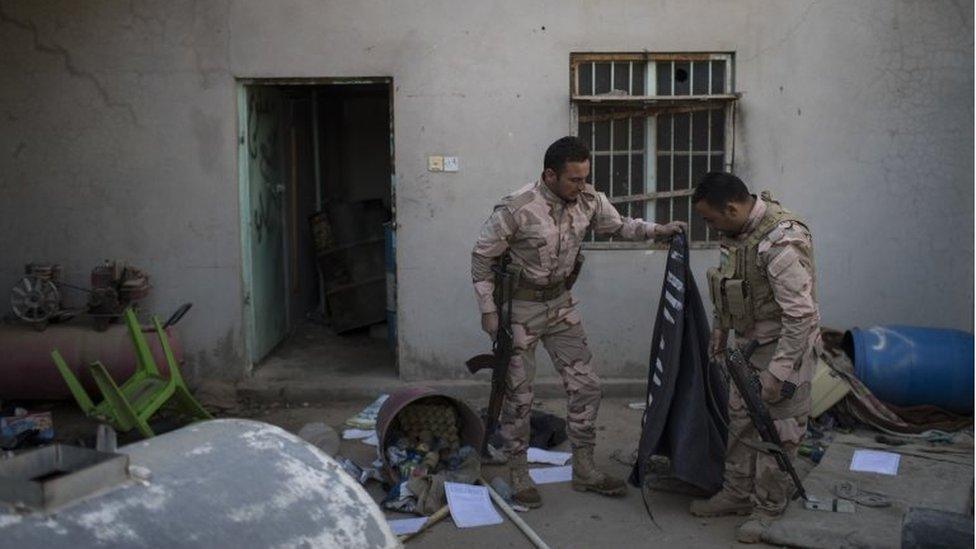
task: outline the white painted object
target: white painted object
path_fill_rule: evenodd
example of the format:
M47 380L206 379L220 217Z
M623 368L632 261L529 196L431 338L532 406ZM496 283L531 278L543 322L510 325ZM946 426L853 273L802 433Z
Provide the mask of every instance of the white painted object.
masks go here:
M23 514L0 505L0 544L4 547L43 547L47 549L90 547L245 547L386 548L401 547L378 506L357 481L348 475L334 459L296 436L274 426L244 419L222 419L195 423L175 431L125 446L117 451L130 455L130 474L139 478L77 501L48 514L41 512Z

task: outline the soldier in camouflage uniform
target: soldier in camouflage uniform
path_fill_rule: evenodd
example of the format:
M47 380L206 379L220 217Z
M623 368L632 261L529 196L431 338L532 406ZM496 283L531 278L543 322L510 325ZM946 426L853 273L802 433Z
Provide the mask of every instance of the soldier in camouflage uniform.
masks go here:
M712 228L723 232L720 267L708 271L708 282L715 313L709 353L716 359L724 353L730 330L734 331L736 344L742 347L753 339L761 344L750 360L759 371L763 398L790 459L794 459L806 429L811 402L810 390L820 344L819 313L815 293L815 273L811 235L805 222L763 192L760 198L750 194L745 184L733 174L715 172L704 175L692 199L696 210ZM783 513L795 489L790 477L779 469L773 456L756 449L760 439L749 417L742 397L731 384L729 401L730 423L723 489L710 499L692 502L691 512L701 517L734 514L751 515L736 533L740 542L758 542L771 521ZM797 388L792 397L784 397L781 391L785 381Z
M501 421L501 430L510 464L512 487L515 499L531 508L541 505L541 497L528 476L526 455L529 438L529 419L533 400L532 383L535 376L535 348L541 340L562 379L568 398L568 435L573 447L573 488L579 491L593 491L606 495L622 495L625 490L625 483L600 471L594 466L595 423L601 397L600 381L595 372L576 302L567 287L584 237L589 228L598 234L636 241L667 237L682 230L683 224L678 222L662 225L621 216L605 195L586 183L590 168L589 148L578 138L569 136L556 141L546 151L541 179L504 197L484 224L472 254L472 275L484 330L494 337L498 327L498 315L493 298L494 282L490 266L505 253L522 272L513 300L513 336L516 353L510 363Z

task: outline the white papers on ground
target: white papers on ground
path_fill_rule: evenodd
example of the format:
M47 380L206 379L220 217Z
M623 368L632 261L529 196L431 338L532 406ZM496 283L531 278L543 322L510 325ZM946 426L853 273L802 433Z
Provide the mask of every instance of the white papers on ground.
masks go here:
M375 434L375 431L368 429L356 429L354 428L343 431L342 436L343 440L363 439Z
M369 436L361 440L362 443L372 446L378 446L378 437L375 432Z
M529 474L535 484L540 484L556 483L563 482L569 482L572 478L572 465L553 467L529 469Z
M402 535L411 534L419 531L423 524L427 521L427 517L420 517L418 518L412 518L388 520L388 524L395 535Z
M503 522L502 518L493 507L486 487L452 482L444 482L444 488L452 518L458 528L466 528L498 524Z
M856 449L851 462L850 471L877 473L887 475L897 475L900 459L900 455L895 453L871 450Z
M565 465L572 455L568 452L549 451L538 448L531 447L528 449L527 458L528 462L535 463L542 463L556 465Z
M354 416L346 420L345 424L350 427L361 429L375 429L378 413L382 405L390 395L382 394L377 399L364 409Z

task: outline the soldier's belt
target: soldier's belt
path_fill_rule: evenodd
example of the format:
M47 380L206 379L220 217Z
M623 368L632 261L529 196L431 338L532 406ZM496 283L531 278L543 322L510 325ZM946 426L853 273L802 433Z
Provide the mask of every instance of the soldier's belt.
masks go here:
M565 281L563 281L545 286L536 285L524 280L519 280L519 286L513 291L513 298L519 300L542 302L553 300L563 295L567 290Z

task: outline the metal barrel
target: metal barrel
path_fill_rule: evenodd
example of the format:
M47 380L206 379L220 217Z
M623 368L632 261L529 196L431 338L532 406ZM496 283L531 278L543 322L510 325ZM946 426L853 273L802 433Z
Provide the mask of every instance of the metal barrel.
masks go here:
M121 324L112 324L103 332L96 332L91 326L80 324L50 325L42 333L24 325L0 325L0 397L7 399L57 399L70 398L71 393L50 357L51 350L57 348L76 376L90 393L94 394L97 389L87 367L90 362L97 360L102 362L115 380L125 380L134 373L136 359L134 347L126 327ZM168 374L168 368L156 333L144 331L144 336L157 366L164 375ZM171 348L178 363L182 361L183 353L174 329L170 327L167 331Z

